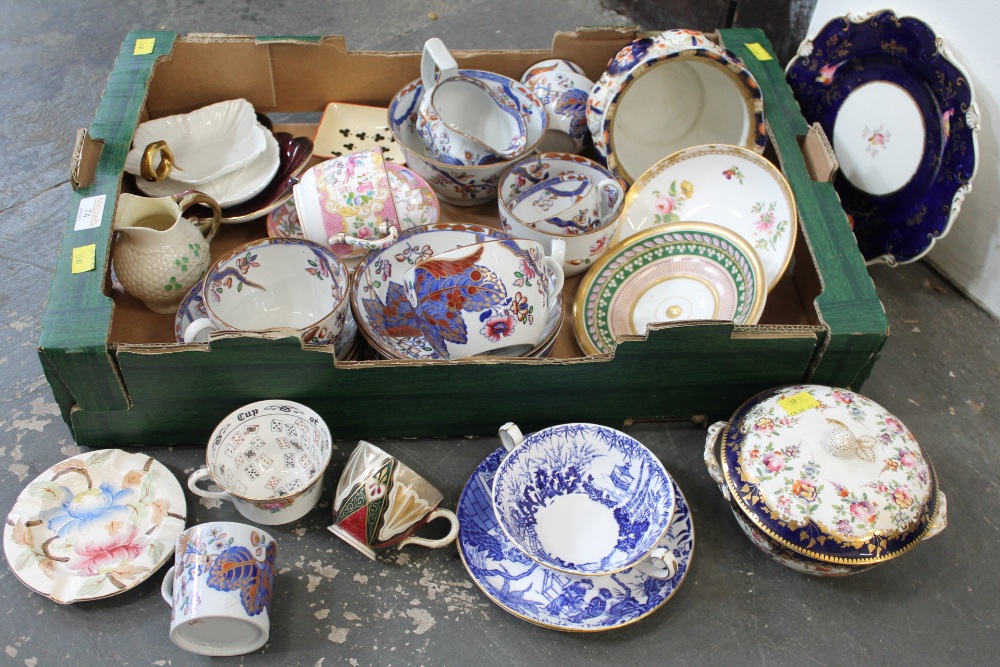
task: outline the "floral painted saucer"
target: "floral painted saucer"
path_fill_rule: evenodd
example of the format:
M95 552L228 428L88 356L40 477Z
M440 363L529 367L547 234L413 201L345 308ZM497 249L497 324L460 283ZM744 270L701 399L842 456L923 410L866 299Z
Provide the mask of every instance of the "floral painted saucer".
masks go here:
M762 313L766 298L763 267L756 253L742 237L720 226L706 223L683 222L656 226L626 240L607 251L585 276L578 289L574 310L575 333L582 350L588 354L611 353L623 335L644 335L649 324L698 320L732 321L737 324L756 324Z
M184 529L186 517L186 502L182 488L169 469L145 454L110 449L87 452L55 464L32 481L21 493L7 518L4 530L4 551L14 573L29 588L61 604L113 596L136 586L151 575L172 556L177 538Z
M457 549L472 579L487 596L505 610L518 617L541 626L564 631L591 632L614 629L636 622L658 609L675 593L688 572L694 548L694 530L690 509L675 483L675 517L660 545L669 548L677 560L677 572L672 578L664 580L653 578L634 568L609 575L589 577L569 574L548 569L526 556L499 527L491 503L491 487L501 459L508 453L500 447L479 465L463 489L457 509L460 525Z
M200 281L194 285L181 302L174 320L174 331L176 343L184 343L184 332L193 321L202 318L207 318L208 314L204 304L203 291L204 282ZM350 356L357 346L357 323L350 308L346 308L346 320L334 343L334 353L337 360L345 360Z
M861 254L870 262L907 263L919 259L949 230L971 186L978 164L977 135L981 123L970 78L930 27L914 17L897 17L890 9L868 14L839 17L826 24L812 40L804 40L785 71L787 80L809 123L819 122L831 140L841 169L834 184L844 209L852 219Z
M777 284L791 260L798 229L796 205L790 186L778 168L764 157L742 147L718 144L706 144L681 150L659 161L639 178L629 190L624 201L618 239L620 241L656 225L679 221L693 221L713 223L734 231L748 241L759 256L765 271L767 292Z
M455 248L491 240L510 240L510 236L494 228L462 223L439 223L434 225L415 228L402 232L396 243L380 251L371 251L363 257L354 272L351 294L351 304L358 318L361 332L375 350L385 358L427 360L440 358L420 331L415 314L400 280L405 271L419 261ZM560 292L549 311L541 342L523 356L532 357L542 356L550 351L563 321L563 298ZM533 274L523 278L529 283L541 277Z
M408 168L394 163L385 162L391 188L401 230L436 223L439 217L440 209L437 197L424 179ZM305 238L298 217L293 200L289 199L268 215L267 228L269 237L290 237Z

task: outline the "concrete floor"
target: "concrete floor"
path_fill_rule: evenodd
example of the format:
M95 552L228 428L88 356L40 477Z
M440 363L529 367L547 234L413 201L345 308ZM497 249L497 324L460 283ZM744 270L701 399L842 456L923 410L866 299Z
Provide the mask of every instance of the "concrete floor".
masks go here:
M434 551L414 548L370 562L323 531L327 508L317 509L300 522L273 531L281 548L270 644L238 661L245 665L678 664L995 664L1000 650L1000 581L996 559L1000 549L1000 461L995 444L1000 427L1000 325L920 262L894 270L878 266L871 271L892 325L892 336L864 391L910 426L933 459L949 504L949 529L901 559L852 578L821 580L798 575L770 562L743 537L701 462L704 431L685 424L641 424L626 429L664 460L693 507L697 544L691 571L675 597L649 618L617 631L594 635L564 634L530 625L498 609L470 581L453 547ZM252 34L346 34L351 48L417 50L428 36L445 35L453 48L545 48L555 30L629 20L601 9L597 0L551 3L460 1L372 3L320 0L258 3L234 1L88 2L67 10L62 3L0 0L0 84L4 105L0 136L0 232L3 281L0 368L0 507L9 509L25 483L52 464L79 451L59 414L35 354L45 299L70 197L67 172L74 130L89 125L125 31L140 28ZM59 606L25 588L7 568L0 565L0 665L58 664L184 665L210 662L175 648L168 639L169 611L158 594L159 574L126 594L93 603ZM430 478L447 495L444 505L453 507L470 472L497 444L491 439L379 442ZM200 464L198 448L146 448L181 477ZM189 524L216 519L239 520L233 507L199 503L189 495ZM354 443L341 443L331 470L337 471Z

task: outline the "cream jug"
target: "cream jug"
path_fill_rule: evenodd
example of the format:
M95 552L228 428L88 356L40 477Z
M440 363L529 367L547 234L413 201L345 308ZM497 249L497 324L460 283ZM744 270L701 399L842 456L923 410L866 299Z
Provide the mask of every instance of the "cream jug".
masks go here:
M220 206L210 197L200 192L188 191L168 197L152 198L126 194L119 196L113 227L117 233L112 252L115 273L124 290L139 299L153 312L172 315L190 288L203 277L210 264L209 244L218 230L221 218ZM212 219L192 222L181 216L187 209L199 203L212 209Z

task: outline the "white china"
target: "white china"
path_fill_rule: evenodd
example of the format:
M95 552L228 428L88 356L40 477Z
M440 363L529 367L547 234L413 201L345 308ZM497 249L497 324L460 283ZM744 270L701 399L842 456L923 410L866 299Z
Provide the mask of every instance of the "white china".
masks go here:
M523 158L511 164L499 183L499 216L503 230L517 237L531 239L542 243L548 253L552 239L562 239L566 246L563 267L566 278L585 272L612 245L621 219L620 212L623 200L624 188L607 169L586 157L565 153L542 153ZM605 212L603 223L590 231L581 233L570 227L527 225L509 212L509 205L531 188L547 180L562 176L582 177L604 184L601 188Z
M737 145L761 153L767 140L763 122L763 102L758 84L739 58L713 42L703 33L690 30L668 30L658 35L635 40L617 54L591 92L588 102L587 117L597 152L615 174L630 183L665 156L693 145L712 143Z
M123 193L118 199L113 226L116 235L112 249L112 258L115 274L125 291L142 301L147 308L159 314L172 314L188 290L204 276L211 262L210 245L220 225L221 211L216 202L206 195L192 190L165 197L152 198ZM199 204L209 206L213 217L203 220L189 220L182 216L187 210Z
M325 108L314 138L314 155L325 159L339 157L355 152L373 148L381 148L387 162L405 165L405 157L391 133L387 123L387 108L339 102L330 102Z
M941 532L947 526L946 499L938 487L933 467L915 437L900 421L875 402L851 390L816 385L796 385L772 389L754 396L736 410L729 422L718 422L709 429L705 450L705 463L750 539L776 561L798 571L823 577L858 573L907 552L916 544ZM716 454L721 432L721 454Z
M144 581L172 556L177 536L183 531L186 518L186 500L180 484L168 468L145 454L108 449L86 452L61 461L43 472L23 489L6 519L3 538L5 554L15 576L29 588L61 604L111 597L132 589Z
M317 503L322 492L322 479L332 453L331 434L326 424L319 415L306 406L295 402L275 399L255 402L241 407L224 418L210 436L206 454L206 466L195 471L188 478L187 486L197 496L231 502L244 517L263 525L277 525L292 522L307 514ZM223 491L208 491L199 487L199 482L208 480L222 487Z
M192 188L192 187L216 200L220 207L225 208L246 202L264 190L271 182L280 167L280 148L277 140L271 132L260 126L266 142L265 149L244 166L195 186L176 180L173 176L176 172L161 181L148 181L140 177L135 179L136 186L143 194L153 197L169 196Z
M185 342L206 342L211 332L220 330L261 331L276 329L293 329L305 345L330 345L343 328L348 308L349 273L343 263L328 247L304 239L282 238L266 238L240 246L222 256L209 271L204 279L203 302L208 316L194 320L183 333Z
M211 181L247 165L265 149L267 131L257 122L254 107L244 99L235 99L209 105L188 113L154 119L140 124L133 135L133 147L126 157L125 171L144 179L142 163L149 146L162 141L172 154L172 166L164 173L175 181L194 186Z
M550 427L524 437L512 422L500 427L500 439L508 453L499 463L490 496L499 526L519 550L548 569L580 576L602 576L634 568L656 579L670 579L677 573L677 560L670 549L660 546L671 524L676 506L674 483L660 461L642 444L621 431L593 424L573 423Z
M270 630L270 612L277 558L277 545L272 536L258 528L235 522L210 522L193 526L182 533L178 539L174 566L168 569L161 584L161 596L171 607L170 639L179 648L196 654L212 656L229 656L245 654L257 650L268 641Z
M694 528L690 509L679 488L674 484L676 508L669 529L657 546L668 550L677 563L676 573L670 579L655 579L634 567L611 575L583 576L554 571L529 558L516 547L498 525L490 500L490 491L497 468L506 450L499 447L479 465L466 484L459 499L457 512L461 526L458 539L459 555L471 578L486 595L503 609L521 619L547 628L573 632L598 632L622 627L638 621L657 610L674 595L689 571L694 549Z
M347 460L333 497L333 523L328 530L371 559L375 560L376 550L392 547L399 548L411 544L432 548L446 547L454 541L459 529L458 519L452 511L438 507L444 498L443 494L413 469L374 445L361 440ZM442 537L434 539L419 537L413 534L425 525L438 519L445 519L450 525L449 531Z
M582 151L589 135L586 119L586 109L588 97L594 84L577 64L565 60L549 59L535 64L522 75L521 80L542 102L549 118L549 128L538 149L543 152L578 152Z
M531 351L543 341L549 314L561 292L564 278L561 263L564 247L557 241L552 244L554 256L545 256L541 244L524 238L476 243L440 253L419 261L402 275L404 288L415 313L417 325L427 341L441 358L452 359L480 355L520 356Z
M569 235L586 233L602 227L611 216L617 214L617 207L609 203L619 201L623 191L615 179L606 179L598 183L592 182L587 176L579 174L564 174L552 178L530 187L510 202L509 207L512 216L532 227L552 233L561 233ZM614 194L609 197L606 193L610 187L614 189Z
M431 156L416 130L417 108L424 91L421 79L412 81L397 92L389 105L389 124L391 132L406 156L407 166L425 179L441 200L455 205L470 206L490 201L496 197L498 180L511 161L507 160L485 165L453 165ZM489 86L493 93L524 117L527 129L525 155L536 150L548 126L548 117L537 97L522 84L500 75L489 72L461 69L459 75L477 79Z
M416 128L430 154L447 163L459 165L483 165L514 158L523 153L526 147L527 131L524 117L514 108L510 106L483 81L459 73L457 63L439 38L430 38L424 45L421 64L421 75L424 91L417 110Z
M775 287L791 261L798 230L797 209L790 186L778 168L765 158L741 147L724 145L705 145L686 148L661 160L640 177L629 190L624 202L619 237L620 241L656 225L680 221L692 221L712 223L734 231L751 244L763 264L768 292Z
M732 321L737 324L756 324L762 314L766 298L763 268L757 255L742 237L718 225L683 222L657 226L623 241L606 252L579 285L574 306L574 332L581 348L587 355L612 353L622 338L644 336L650 324L706 320Z

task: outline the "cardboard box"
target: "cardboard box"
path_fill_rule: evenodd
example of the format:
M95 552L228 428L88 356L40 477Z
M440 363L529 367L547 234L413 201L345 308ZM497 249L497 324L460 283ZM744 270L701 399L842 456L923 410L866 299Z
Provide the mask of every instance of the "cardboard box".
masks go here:
M134 186L122 169L136 124L145 119L186 111L223 99L245 97L261 112L321 112L330 100L385 106L396 91L419 74L419 53L351 53L342 38L237 37L216 35L179 37L171 32L132 32L125 40L91 128L78 139L73 175L76 186L39 341L39 353L47 378L78 443L89 447L204 442L220 418L243 403L270 397L301 401L323 415L337 439L494 434L501 423L515 419L524 430L570 421L590 421L615 426L627 421L693 416L724 417L748 397L767 387L806 380L856 388L867 378L888 333L888 323L831 184L812 180L800 145L808 131L765 36L757 29L720 30L719 40L745 60L762 87L772 157L780 164L797 197L801 230L792 267L772 293L760 325L736 327L728 323L686 323L657 326L645 336L621 342L613 356L585 357L574 343L570 310L552 358L539 360L470 360L422 363L391 361L335 362L331 349L304 349L295 337L222 334L207 345L173 343L172 316L155 315L112 285L108 260L116 195ZM577 61L596 81L610 58L637 33L627 28L592 28L557 34L549 51L455 53L462 66L496 71L515 78L536 61L556 57ZM225 227L213 243L213 255L267 233L263 221ZM443 219L497 223L494 204L467 209L442 205ZM95 269L73 272L73 249L94 245ZM568 305L578 280L567 283Z

